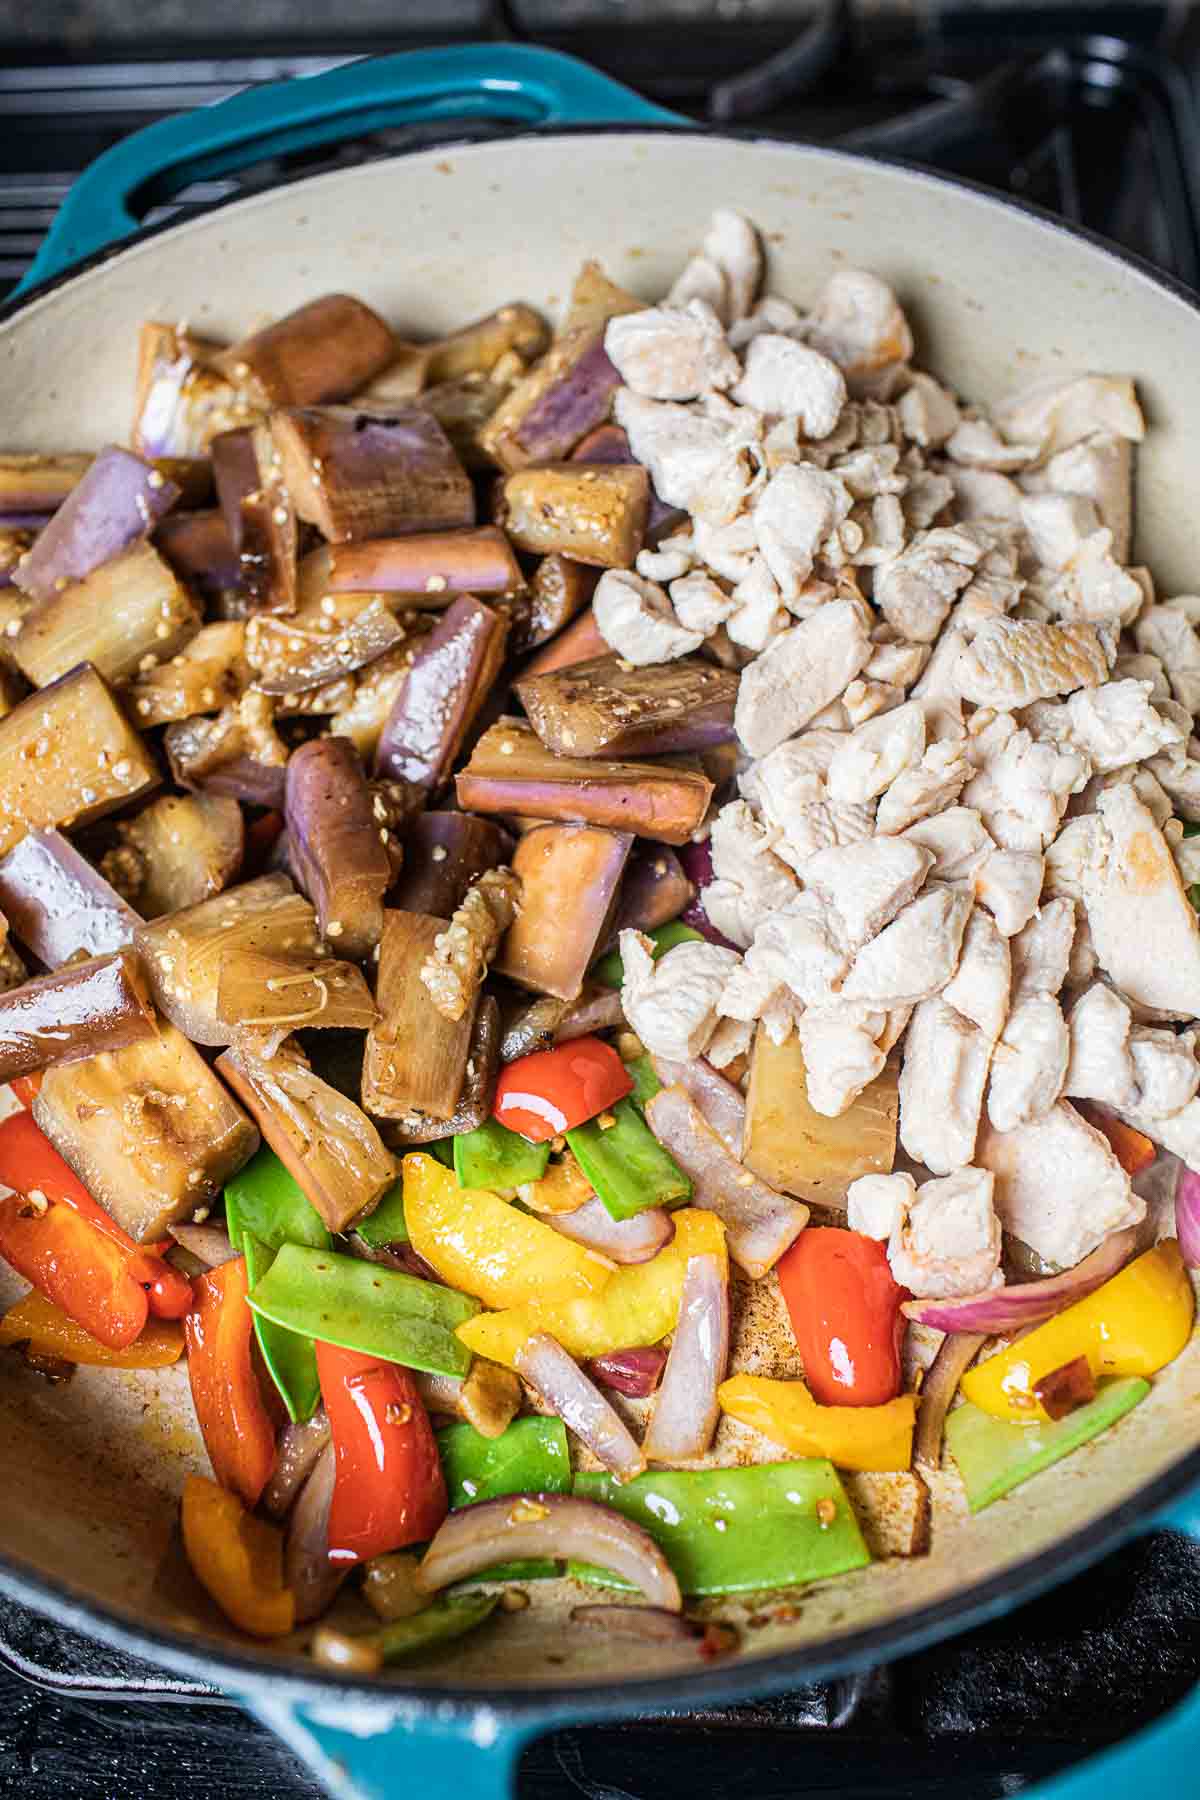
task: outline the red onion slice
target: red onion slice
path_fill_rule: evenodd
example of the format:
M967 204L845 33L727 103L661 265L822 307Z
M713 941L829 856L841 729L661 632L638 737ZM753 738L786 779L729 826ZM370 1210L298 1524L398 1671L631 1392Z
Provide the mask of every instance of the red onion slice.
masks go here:
M569 1354L546 1332L533 1333L514 1358L519 1373L609 1471L621 1480L627 1480L641 1472L646 1464L640 1448L617 1413Z
M285 1544L284 1563L285 1582L295 1595L296 1623L304 1623L319 1617L333 1601L348 1571L347 1567L331 1563L329 1558L328 1522L336 1475L335 1448L330 1442L322 1452L302 1490L291 1515Z
M1200 1174L1183 1165L1179 1170L1175 1199L1175 1212L1176 1230L1182 1256L1186 1267L1194 1269L1200 1267Z
M703 1455L709 1446L719 1417L718 1388L725 1375L728 1361L730 1329L729 1289L724 1269L718 1257L708 1253L689 1257L685 1273L679 1315L654 1414L642 1447L646 1460L669 1464Z
M541 1493L509 1496L475 1504L449 1514L429 1546L416 1576L419 1587L430 1593L510 1560L550 1557L583 1561L614 1571L642 1591L651 1604L677 1614L683 1607L678 1581L660 1548L643 1528L604 1504L572 1496Z
M180 1246L210 1268L217 1267L236 1258L239 1253L232 1245L224 1228L220 1225L179 1223L170 1228L170 1234Z
M1113 1234L1072 1269L1046 1279L948 1299L909 1300L902 1304L902 1313L911 1320L948 1332L1008 1335L1017 1330L1039 1324L1071 1304L1086 1297L1115 1274L1133 1252L1137 1238L1137 1227L1130 1227Z
M667 1358L667 1352L657 1346L642 1346L612 1352L589 1360L584 1366L585 1373L599 1384L631 1398L645 1398L655 1391Z
M703 1627L675 1612L658 1607L618 1604L582 1604L571 1611L570 1618L572 1623L599 1630L613 1636L626 1638L649 1644L682 1643L694 1648L696 1642L703 1634Z
M648 1261L673 1239L675 1232L674 1222L662 1208L650 1208L626 1220L614 1220L598 1197L594 1196L573 1212L554 1215L543 1215L543 1221L561 1234L622 1264L634 1264Z
M603 1030L619 1028L625 1024L620 992L609 989L602 989L584 995L573 1004L555 1031L555 1042L562 1042Z
M696 889L695 895L679 916L681 921L699 932L709 941L722 947L734 949L739 948L714 926L708 917L703 904L704 890L714 878L710 845L707 839L697 842L689 842L679 847L677 853L685 873Z
M273 1517L280 1518L287 1512L294 1498L330 1442L331 1429L323 1407L319 1407L309 1420L286 1424L280 1437L275 1468L262 1496L262 1505Z
M663 1086L682 1086L708 1123L726 1143L732 1154L741 1159L746 1107L744 1097L738 1088L702 1057L678 1061L654 1055L652 1059L654 1070Z
M940 1468L945 1419L961 1378L986 1340L986 1334L961 1332L946 1336L927 1372L921 1387L914 1447L914 1464L919 1471L935 1472Z

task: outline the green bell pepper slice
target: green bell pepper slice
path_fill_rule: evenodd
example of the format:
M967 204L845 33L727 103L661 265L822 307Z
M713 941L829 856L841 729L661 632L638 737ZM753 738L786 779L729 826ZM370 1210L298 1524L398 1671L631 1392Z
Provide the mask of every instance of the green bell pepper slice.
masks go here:
M494 1119L488 1119L480 1128L454 1136L452 1141L455 1173L460 1187L471 1189L509 1189L541 1179L549 1162L550 1143L533 1144Z
M410 1242L410 1236L405 1219L403 1203L403 1181L401 1178L386 1191L373 1211L364 1218L354 1223L351 1228L370 1248L378 1248Z
M227 1185L224 1192L227 1227L232 1245L246 1256L248 1282L253 1285L265 1276L280 1246L290 1242L325 1250L332 1242L328 1228L279 1158L265 1146ZM255 1316L255 1332L266 1366L292 1421L310 1418L318 1403L320 1391L312 1338L291 1332L267 1319Z
M373 1263L325 1250L285 1243L267 1272L249 1293L249 1304L257 1315L299 1333L423 1371L463 1377L469 1370L472 1355L454 1334L456 1327L481 1310L478 1301L444 1286Z
M534 1492L570 1493L572 1474L566 1428L559 1419L531 1416L513 1420L499 1438L485 1438L467 1422L457 1422L438 1432L437 1439L451 1510L511 1494ZM470 1580L528 1580L554 1577L560 1570L557 1561L542 1558L516 1561L493 1567Z
M627 1072L634 1083L629 1099L640 1111L644 1111L647 1104L663 1087L654 1069L652 1059L649 1055L645 1054L626 1063Z
M414 1654L425 1652L468 1633L486 1620L498 1604L499 1594L451 1594L438 1597L425 1611L390 1623L364 1640L377 1648L385 1663L392 1663Z
M674 920L645 933L652 943L651 956L655 960L681 943L692 941L704 941L703 934L678 920ZM619 950L614 949L599 959L590 970L591 978L610 988L620 988L624 978L623 962Z
M832 1464L821 1458L702 1471L652 1471L623 1485L602 1472L576 1475L574 1493L610 1505L644 1527L664 1550L685 1594L699 1596L723 1595L806 1584L868 1565L872 1561L851 1506ZM626 1586L609 1572L572 1563L569 1573L605 1585Z
M584 1174L609 1213L616 1220L625 1220L648 1208L681 1204L692 1196L692 1183L654 1136L631 1097L625 1097L611 1109L616 1122L605 1129L594 1119L565 1133L567 1141Z
M1025 1425L997 1419L967 1401L951 1412L945 1426L945 1442L959 1468L972 1512L979 1511L1112 1426L1150 1393L1150 1383L1139 1377L1102 1379L1097 1385L1096 1398L1056 1422L1038 1421Z

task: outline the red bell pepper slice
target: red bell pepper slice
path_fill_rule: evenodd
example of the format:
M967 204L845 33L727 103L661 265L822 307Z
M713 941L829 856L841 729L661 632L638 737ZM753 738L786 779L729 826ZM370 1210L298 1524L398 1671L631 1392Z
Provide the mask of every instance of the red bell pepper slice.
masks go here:
M147 1290L150 1311L157 1317L181 1319L192 1306L191 1284L183 1274L164 1261L159 1244L137 1244L92 1196L27 1111L0 1121L0 1183L24 1195L39 1195L53 1205L67 1206L129 1255L131 1275Z
M803 1232L775 1266L804 1368L804 1378L814 1398L822 1404L877 1406L896 1398L902 1387L900 1348L905 1324L900 1309L907 1292L894 1281L883 1244L860 1233L838 1228L811 1228Z
M335 1457L335 1482L328 1523L329 1557L337 1565L363 1561L407 1545L426 1542L434 1535L448 1512L447 1490L436 1443L428 1416L409 1371L393 1363L319 1341L316 1346L321 1392L330 1423Z
M42 1083L43 1071L38 1071L15 1078L9 1085L14 1096L24 1109L30 1109Z
M276 1456L275 1431L264 1400L252 1354L253 1315L247 1303L248 1284L245 1259L240 1256L198 1277L193 1283L194 1305L184 1320L190 1384L198 1422L218 1483L238 1494L248 1508L254 1508L274 1468Z
M517 1059L503 1068L497 1085L493 1113L501 1123L534 1143L546 1141L584 1123L632 1092L633 1081L614 1048L595 1037L583 1037Z
M148 1294L131 1272L129 1256L70 1207L15 1193L0 1201L0 1257L100 1343L114 1350L124 1349L138 1337L147 1322Z

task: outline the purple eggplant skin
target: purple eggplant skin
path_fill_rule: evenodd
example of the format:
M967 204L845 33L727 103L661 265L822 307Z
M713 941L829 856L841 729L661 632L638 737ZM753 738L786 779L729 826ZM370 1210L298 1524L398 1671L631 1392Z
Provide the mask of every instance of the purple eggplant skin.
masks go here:
M130 944L141 918L60 832L54 830L32 831L0 861L0 908L13 934L47 968L56 969L81 952L90 957L110 954Z
M612 927L604 947L611 948L617 941L621 930L630 928L648 932L679 917L695 896L696 891L674 850L664 844L644 841L635 848L626 867Z
M75 1061L120 1048L151 1035L155 1027L154 1009L137 956L128 947L107 956L92 958L27 982L0 995L0 1081L7 1082L55 1063Z
M504 532L494 525L475 529L410 535L318 548L301 559L298 575L298 594L301 607L333 593L364 592L403 595L406 609L441 610L461 594L483 596L516 594L524 587L524 575Z
M511 471L534 463L551 462L568 457L579 440L607 419L614 392L622 380L604 350L603 331L585 330L573 332L556 341L537 365L508 395L479 437L482 448L503 468Z
M34 599L46 600L145 538L179 496L180 489L139 457L111 445L98 456L13 572L16 584Z
M243 525L241 503L259 487L258 459L255 453L253 431L249 426L218 434L211 442L211 457L219 509L223 517L235 557L240 554Z
M284 810L292 875L316 909L320 931L339 955L361 961L379 944L383 926L383 900L392 880L392 864L374 810L363 767L353 744L344 737L313 738L293 752L287 763Z
M215 434L249 423L256 415L256 409L215 367L222 347L216 342L194 336L181 326L149 321L141 326L134 411L130 442L137 453L146 456L203 456Z
M167 725L162 741L175 782L182 788L227 795L246 803L282 811L285 794L285 762L267 762L253 755L235 710L229 709L214 718L198 716Z
M347 399L385 370L394 359L398 341L384 320L363 302L343 294L329 294L310 302L225 350L214 360L218 369L260 407L303 406Z
M470 527L475 523L475 490L438 420L425 407L372 413L348 407L281 408L269 416L278 474L289 493L299 518L315 526L330 544Z
M376 753L375 774L386 778L407 780L432 790L446 782L470 726L489 694L503 662L508 623L502 615L471 596L462 596L449 608L417 654L384 725Z
M523 655L546 644L568 625L591 601L600 573L598 568L556 553L542 557L529 583L528 597L518 596L512 604L512 629L509 648L512 655Z
M449 921L471 886L483 873L508 861L515 845L509 834L493 821L460 811L428 811L417 816L410 824L403 838L404 861L400 875L387 897L389 906L405 911L426 913Z
M381 1135L390 1148L401 1149L476 1130L490 1118L499 1066L501 1034L499 1008L495 998L485 994L480 1000L473 1025L463 1085L454 1111L447 1120L416 1112L380 1124Z
M218 508L172 514L162 521L155 534L154 544L180 578L206 594L217 594L237 587L241 578L240 562L230 539L225 518Z
M711 748L734 740L733 718L740 678L738 672L717 668L698 657L680 658L671 663L633 669L609 653L518 681L514 688L540 741L553 752L577 756L607 756L674 755Z

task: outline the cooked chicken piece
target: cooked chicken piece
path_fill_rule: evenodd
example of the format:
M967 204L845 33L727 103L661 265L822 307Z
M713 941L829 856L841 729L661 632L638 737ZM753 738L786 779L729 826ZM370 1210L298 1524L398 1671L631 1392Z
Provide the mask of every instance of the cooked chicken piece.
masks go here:
M961 413L953 394L929 375L915 372L910 375L909 383L895 407L904 436L924 448L937 448L944 444L959 424Z
M1191 1030L1178 1034L1167 1029L1138 1026L1131 1031L1129 1046L1139 1089L1138 1108L1156 1117L1168 1117L1182 1110L1194 1097L1200 1084L1200 1067L1196 1055L1196 1032Z
M999 931L991 915L981 906L972 911L964 934L958 969L940 996L943 1001L977 1026L990 1043L1000 1036L1008 1013L1016 943L1010 944Z
M944 475L925 470L920 470L910 474L909 483L902 500L902 508L906 524L911 531L915 532L932 527L954 498L955 491L953 482Z
M607 569L602 573L594 594L593 612L597 628L609 647L636 667L668 662L698 649L704 640L703 634L680 625L662 588L629 570Z
M687 551L664 543L657 549L646 548L639 551L635 559L635 571L646 580L663 585L688 576L692 568L692 555Z
M1063 709L1069 741L1087 754L1096 772L1105 773L1186 745L1187 731L1157 710L1151 701L1151 683L1132 679L1119 679L1107 682L1100 688L1079 690L1066 701Z
M795 598L811 573L815 556L832 532L849 514L853 499L839 478L809 465L788 464L776 470L757 498L753 515L759 548L786 601Z
M1171 839L1173 852L1178 856L1178 846L1174 840L1174 834L1182 828L1176 816L1176 807L1148 765L1126 765L1094 779L1080 796L1079 805L1094 808L1100 793L1113 786L1123 783L1130 785L1154 818L1156 823Z
M737 609L738 602L704 571L697 570L680 575L670 582L669 592L670 603L681 626L686 630L708 636ZM639 555L638 563L640 573L642 560Z
M806 891L816 894L831 906L840 922L845 943L853 948L868 943L914 899L932 863L931 853L919 845L902 838L878 837L852 845L822 850L811 857L803 870Z
M1092 772L1089 759L1077 749L1036 742L1028 730L1015 730L1000 747L978 759L978 751L988 749L988 739L1006 737L1007 728L984 739L977 734L969 753L980 769L961 791L963 804L977 809L993 839L1005 849L1040 852L1057 833L1071 795L1082 790ZM1008 718L1003 714L995 721L998 726ZM972 725L982 716L976 713Z
M893 392L901 371L914 352L912 333L893 291L875 275L864 270L840 269L828 278L806 323L805 334L809 343L832 359L843 370L851 394L886 399Z
M1143 652L1119 652L1114 662L1111 677L1113 681L1134 680L1150 684L1149 700L1155 704L1172 699L1170 686L1163 663L1156 655Z
M1071 1046L1066 1022L1057 999L1043 992L1016 1000L992 1057L988 1112L993 1127L1006 1133L1045 1116L1063 1091Z
M834 907L815 893L806 889L762 922L746 955L745 970L765 996L784 986L806 1006L818 1006L832 1001L849 963L849 949L844 940L843 925ZM743 1012L730 1004L728 990L722 1000L722 1010L738 1018ZM749 992L748 982L746 987L735 991Z
M976 1293L1004 1283L999 1268L1002 1243L1001 1226L993 1205L994 1177L984 1169L965 1167L942 1178L922 1183L908 1211L907 1220L892 1234L887 1252L894 1279L917 1297L946 1297Z
M928 887L858 953L841 987L844 998L884 1008L920 1001L940 992L956 970L966 922L972 906L971 896L951 887Z
M1038 563L1057 571L1068 567L1084 543L1099 529L1100 521L1093 503L1085 498L1054 493L1039 493L1022 499L1021 516L1030 550Z
M901 639L881 641L880 632L891 629L886 626L877 626L872 634L874 648L863 672L866 679L895 685L906 689L918 679L929 660L931 652L928 646Z
M1139 651L1157 656L1163 664L1175 698L1193 714L1200 712L1200 637L1188 612L1180 599L1171 602L1149 606L1141 615L1132 630Z
M1106 528L1100 528L1084 540L1069 563L1040 594L1053 618L1071 622L1117 620L1122 625L1129 626L1145 607L1145 596L1140 582L1118 563L1112 553L1112 535Z
M885 1241L901 1228L916 1195L916 1184L912 1176L906 1172L863 1176L850 1183L846 1191L847 1225L849 1229L880 1241Z
M689 941L675 946L655 962L650 953L649 940L635 930L623 930L619 939L624 972L621 995L626 1022L651 1054L684 1060L702 1055L718 1023L718 1003L727 981L741 963L736 951L705 942Z
M1145 1216L1145 1202L1132 1191L1131 1183L1102 1133L1086 1122L1067 1101L1059 1100L1044 1117L1011 1132L1000 1132L983 1120L975 1161L995 1175L994 1203L1003 1228L1056 1268L1071 1268L1114 1231L1139 1222Z
M1061 897L1048 901L1040 907L1028 923L1011 941L1013 988L1014 999L1024 999L1040 993L1057 996L1066 978L1076 930L1076 909L1074 900Z
M736 800L722 808L713 821L709 840L715 879L703 890L702 900L705 912L718 931L744 949L751 943L758 924L770 913L787 904L798 887L791 869L773 853L774 834L757 820L745 800Z
M1200 741L1192 737L1188 742L1186 755L1177 753L1157 755L1146 766L1153 774L1171 800L1178 815L1189 822L1200 822Z
M790 623L789 613L782 605L781 591L764 557L758 554L753 560L749 569L733 590L733 609L726 619L726 630L731 641L758 653Z
M959 804L919 821L905 830L901 835L929 850L935 856L929 875L941 881L971 881L976 870L995 846L977 810Z
M857 602L837 599L819 610L816 615L780 634L742 674L735 710L735 731L746 752L754 757L764 755L808 724L831 701L837 698L869 658L871 648L864 608Z
M1121 1117L1136 1129L1142 1132L1170 1154L1177 1157L1192 1170L1200 1173L1200 1098L1194 1098L1178 1111L1168 1116L1157 1116L1138 1106L1119 1109Z
M886 1053L898 1043L907 1028L915 1008L912 1004L906 1004L886 1010L886 1023L876 1039L879 1048Z
M1020 483L1029 492L1047 491L1089 500L1095 507L1101 524L1112 532L1112 553L1119 563L1126 563L1130 552L1132 517L1132 453L1128 440L1111 434L1097 434L1055 454L1041 469L1028 471Z
M959 742L946 740L929 743L921 759L901 772L878 801L876 823L879 833L896 834L953 804L958 799L972 770ZM925 706L927 731L930 727L928 707Z
M835 801L858 802L874 799L888 787L902 771L921 758L925 747L925 717L919 702L908 702L857 728L839 748L831 764L827 780L829 794Z
M963 419L945 444L946 453L956 464L1009 473L1021 470L1036 458L1039 446L1032 444L1006 443L989 422L983 419Z
M808 1101L816 1112L836 1118L848 1110L866 1086L882 1072L887 1056L876 1044L876 1033L881 1027L881 1015L871 1009L835 1006L828 1009L807 1007L796 1026L806 1068Z
M887 443L878 445L864 446L836 457L831 468L845 484L856 500L865 501L884 496L900 496L907 490L908 476L900 470L900 451L898 445Z
M1012 613L1026 589L1026 582L1018 572L1019 553L1015 544L999 544L984 552L968 585L961 594L954 613L956 625L971 634L990 617Z
M933 643L946 620L956 597L971 579L971 573L982 553L982 546L970 532L957 527L941 527L919 535L898 557L880 567L875 577L874 600L886 620L902 637L911 641Z
M1096 982L1077 999L1068 1016L1070 1051L1064 1093L1070 1097L1093 1099L1119 1108L1138 1104L1140 1092L1130 1047L1132 1016L1128 1003L1104 982Z
M841 701L851 728L856 729L883 714L893 711L904 703L905 693L903 688L885 683L858 678L847 686ZM924 729L924 716L922 712L922 729Z
M997 426L1011 442L1036 442L1042 458L1098 434L1114 435L1138 442L1144 437L1145 426L1131 378L1100 374L1089 374L1063 379L1054 377L1030 385L1003 399L991 409Z
M720 319L705 299L693 298L683 306L650 307L609 319L604 338L604 350L626 385L636 393L657 400L684 401L698 397L710 389L730 388L739 379L739 360L727 344Z
M692 535L697 558L718 576L731 582L738 582L748 574L758 554L757 537L752 513L745 513L722 525L714 525L701 518L692 520Z
M1081 907L1076 906L1076 930L1072 946L1065 987L1076 992L1088 985L1097 976L1099 964L1086 916Z
M1042 856L1031 852L996 849L980 864L973 877L974 897L991 912L1002 935L1011 938L1027 924L1036 910L1043 885L1044 865Z
M705 1057L714 1067L723 1070L740 1057L750 1055L755 1029L753 1021L746 1021L730 1018L721 1018L706 1050Z
M728 339L732 346L740 351L760 333L769 332L793 335L798 333L802 325L801 313L793 304L782 297L765 294L744 318L736 321L728 329Z
M983 624L970 644L960 651L954 674L962 696L977 705L1007 710L1083 687L1097 686L1108 678L1108 659L1097 627L1087 623L1060 625L997 616Z
M847 398L846 383L841 371L828 357L784 335L764 333L754 338L746 349L744 372L733 391L734 399L767 415L798 416L804 437L813 440L825 439L835 428Z
M941 471L950 481L959 522L1009 523L1015 525L1020 523L1021 491L1010 477L997 471L975 468L947 461L941 465Z
M789 803L784 796L777 802L768 791L763 810L767 823L779 825L783 833L773 846L776 854L803 876L809 859L819 852L833 847L857 844L871 837L874 830L873 808L865 804L839 804L823 799L808 803ZM780 747L780 751L792 748L788 745Z
M730 209L718 209L713 213L699 256L693 257L677 280L668 297L671 304L682 304L698 293L708 298L725 325L745 318L750 313L762 281L763 255L757 230L744 216Z
M1200 883L1200 837L1194 836L1174 841L1173 837L1168 836L1179 872L1181 881L1186 889ZM1164 823L1164 819L1156 818L1161 827Z
M1169 846L1151 814L1130 785L1122 783L1099 795L1092 854L1083 869L1083 899L1100 963L1120 989L1135 1003L1200 1017L1200 926L1185 893Z
M933 648L929 661L912 690L913 697L922 700L926 710L927 728L931 737L961 736L963 731L960 693L956 674L959 654L969 641L970 634L952 617ZM939 729L938 720L945 720L948 729Z
M994 1040L939 996L917 1004L908 1028L899 1080L899 1138L908 1156L938 1174L948 1174L973 1160Z
M656 493L667 505L684 509L714 525L728 524L738 514L751 484L751 472L746 454L749 429L710 417L696 407L651 400L622 387L614 394L613 415L628 435L632 458L646 466Z
M1084 896L1084 871L1096 854L1099 826L1094 814L1069 819L1045 852L1043 897L1047 899L1064 896L1080 902ZM1076 928L1081 928L1087 921L1079 918Z

